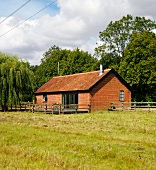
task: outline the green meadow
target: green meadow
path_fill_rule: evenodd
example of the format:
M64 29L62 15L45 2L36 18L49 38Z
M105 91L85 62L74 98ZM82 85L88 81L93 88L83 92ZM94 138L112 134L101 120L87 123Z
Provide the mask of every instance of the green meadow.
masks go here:
M115 111L111 112L105 111L99 111L97 112L81 114L76 114L54 115L41 113L19 112L0 112L0 169L3 170L70 170L156 170L156 112L137 112Z

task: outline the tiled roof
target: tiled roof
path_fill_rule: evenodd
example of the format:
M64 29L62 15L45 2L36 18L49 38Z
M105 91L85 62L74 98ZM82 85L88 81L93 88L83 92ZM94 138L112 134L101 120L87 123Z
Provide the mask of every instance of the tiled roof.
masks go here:
M53 92L73 91L88 90L94 85L109 72L110 72L111 69L104 70L104 73L101 75L99 75L99 71L88 72L84 73L75 74L63 76L60 76L54 77L51 79L46 83L39 88L35 93Z

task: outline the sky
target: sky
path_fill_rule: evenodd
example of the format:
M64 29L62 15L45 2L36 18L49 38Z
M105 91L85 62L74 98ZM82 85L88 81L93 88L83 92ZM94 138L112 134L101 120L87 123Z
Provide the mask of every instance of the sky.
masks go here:
M120 20L124 16L128 14L135 16L143 16L156 22L156 4L155 0L55 0L8 0L0 0L0 52L18 56L18 57L28 61L32 65L39 65L44 54L51 47L55 45L63 49L73 49L78 48L84 51L88 51L90 54L94 54L94 50L97 44L95 43L99 41L99 32L105 30L110 22L113 21ZM18 8L19 10L11 16L11 14L17 10ZM23 5L25 5L20 9L19 8ZM33 15L37 13L37 15Z

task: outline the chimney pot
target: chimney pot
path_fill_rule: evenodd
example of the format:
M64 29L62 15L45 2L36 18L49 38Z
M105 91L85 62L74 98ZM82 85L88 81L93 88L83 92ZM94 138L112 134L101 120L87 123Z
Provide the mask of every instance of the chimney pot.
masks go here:
M101 63L100 66L100 71L99 75L100 77L103 73L103 67Z

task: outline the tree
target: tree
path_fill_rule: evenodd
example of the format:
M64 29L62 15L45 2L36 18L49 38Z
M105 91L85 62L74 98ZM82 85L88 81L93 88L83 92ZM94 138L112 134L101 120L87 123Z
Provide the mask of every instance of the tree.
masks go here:
M92 56L92 55L87 52L85 52L77 48L76 49L72 51L68 50L68 52L66 58L62 61L60 63L60 75L66 75L85 72L96 70L98 67L98 60Z
M114 65L119 65L120 61L122 61L123 60L125 55L124 52L127 45L131 40L132 33L135 31L136 32L143 32L141 31L146 30L150 31L154 29L156 29L156 24L155 22L150 20L151 19L145 19L145 17L134 17L130 15L126 15L128 16L123 16L121 20L115 21L116 22L111 21L105 30L99 33L99 37L102 43L95 49L95 55L97 56L101 56L105 62L109 56L114 56L113 58L116 60L112 61L111 59L111 65L116 64Z
M7 107L10 105L14 105L18 104L22 101L28 101L32 96L30 98L30 94L31 96L33 91L32 86L32 81L31 81L33 74L30 70L29 67L29 63L27 62L25 62L16 57L7 55L7 54L0 53L0 104L2 108L3 111L7 110Z
M131 85L134 92L133 96L133 100L136 101L156 101L156 93L155 89L156 85L156 35L153 33L149 31L143 31L141 32L137 32L133 33L131 42L128 44L125 50L125 57L120 66L119 71L119 72L123 78L124 77L127 82Z
M47 52L45 52L40 64L36 70L35 73L36 90L38 88L50 79L55 76L61 75L65 75L84 72L95 70L98 68L98 60L92 56L92 55L77 48L77 49L72 50L62 49L56 46L52 46ZM58 71L58 62L59 64L59 74Z

